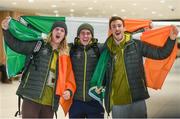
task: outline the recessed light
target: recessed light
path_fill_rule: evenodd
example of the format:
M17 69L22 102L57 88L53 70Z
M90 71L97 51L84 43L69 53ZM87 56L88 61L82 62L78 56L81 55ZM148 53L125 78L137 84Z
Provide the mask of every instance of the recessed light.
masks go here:
M151 12L152 14L156 14L156 12L154 11Z
M95 0L92 2L97 3L97 1Z
M58 6L54 5L51 5L52 8L56 8Z
M115 12L113 15L114 16L118 16Z
M14 5L18 4L16 2L12 2L13 6Z
M74 9L70 9L70 12L74 12Z
M54 10L53 12L57 14L58 12L58 10Z
M58 14L54 15L57 17L60 15Z
M29 4L30 3L34 2L34 0L28 0Z
M135 3L132 4L133 6L137 6L137 4Z
M126 10L125 9L121 9L121 12L125 12Z
M91 7L89 7L88 10L93 10L93 8Z
M149 8L144 8L142 9L147 10Z
M160 0L160 3L165 3L165 0Z
M71 3L72 6L75 6L75 3Z

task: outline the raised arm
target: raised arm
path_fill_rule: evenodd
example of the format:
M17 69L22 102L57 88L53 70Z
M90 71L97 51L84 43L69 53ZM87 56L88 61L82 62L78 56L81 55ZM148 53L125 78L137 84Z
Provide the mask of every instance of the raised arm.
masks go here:
M38 41L22 41L16 38L12 35L8 29L9 29L9 25L10 17L6 17L2 22L1 24L3 31L4 39L7 45L13 50L21 54L27 55L32 53L33 50L37 42Z
M140 45L141 52L143 56L154 59L163 59L168 57L172 51L174 47L175 41L176 43L176 38L178 34L178 31L176 27L175 26L171 26L173 27L168 38L166 43L165 43L164 47L160 48L161 47L157 47L150 45L149 45L140 41L137 41L138 45Z

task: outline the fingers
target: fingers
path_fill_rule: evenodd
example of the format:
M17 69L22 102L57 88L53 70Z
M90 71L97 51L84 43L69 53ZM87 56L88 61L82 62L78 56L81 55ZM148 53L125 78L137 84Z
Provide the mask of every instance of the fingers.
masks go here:
M101 88L96 88L95 90L97 94L100 94L103 88L104 87L99 87Z
M175 40L176 39L179 32L176 26L172 25L171 26L172 28L170 32L170 36L171 40Z
M9 27L9 22L11 18L10 16L9 16L5 18L1 23L2 28L5 30L7 30Z
M69 100L70 98L70 91L66 90L68 91L64 91L63 96L63 97L65 100Z

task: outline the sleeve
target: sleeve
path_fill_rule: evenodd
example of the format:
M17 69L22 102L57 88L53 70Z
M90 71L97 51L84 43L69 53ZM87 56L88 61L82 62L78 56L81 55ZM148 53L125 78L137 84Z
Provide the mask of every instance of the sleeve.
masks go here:
M147 57L153 59L159 60L167 58L171 53L174 47L176 40L171 40L168 36L168 38L164 46L163 47L159 47L148 44L144 42L138 40L136 41L140 47L141 54L145 57Z
M18 53L26 55L31 54L37 42L38 41L22 41L18 39L13 36L12 35L9 30L3 30L4 39L6 44L13 50Z

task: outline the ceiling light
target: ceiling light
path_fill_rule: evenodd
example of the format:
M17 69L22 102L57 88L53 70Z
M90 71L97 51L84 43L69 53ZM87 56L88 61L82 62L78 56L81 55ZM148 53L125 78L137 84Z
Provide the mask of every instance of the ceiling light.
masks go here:
M75 6L75 3L71 3L72 6Z
M57 17L60 15L58 14L54 15Z
M12 2L13 6L14 5L18 4L16 2Z
M93 8L91 7L89 7L88 10L93 10Z
M118 16L115 12L113 15L114 16Z
M135 3L132 4L133 6L137 6L137 4Z
M74 12L74 9L70 9L70 12Z
M54 10L53 12L57 14L58 12L58 10Z
M165 3L165 0L160 0L160 3Z
M125 9L121 9L121 12L125 12L126 10Z
M30 3L34 2L34 0L28 0L29 4Z
M142 9L147 10L149 8L144 8Z
M151 12L152 14L156 14L156 12L154 11Z
M58 6L54 5L51 5L52 8L56 8Z
M169 5L168 8L172 9L174 7L171 5Z
M73 17L75 15L71 13L70 16Z
M92 2L97 3L97 1L95 0Z

